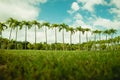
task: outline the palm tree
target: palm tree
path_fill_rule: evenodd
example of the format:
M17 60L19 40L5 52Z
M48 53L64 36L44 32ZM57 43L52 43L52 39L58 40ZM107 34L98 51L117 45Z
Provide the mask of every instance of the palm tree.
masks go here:
M29 29L33 26L32 25L30 21L22 21L22 27L24 24L25 28L25 49L27 49L27 29Z
M106 30L102 32L104 33L103 34L107 35L106 36L106 44L108 48L109 44L108 36L111 35L111 31L110 30Z
M82 27L80 26L76 28L76 31L79 31L79 44L81 44L81 37Z
M70 44L72 44L72 36L74 32L75 34L75 29L73 27L69 27L68 30L69 32L70 30Z
M99 45L101 45L101 35L102 31L98 30L96 30L92 32L95 36L95 45L96 43L96 36L98 33L99 37L99 41L100 41ZM100 47L100 49L101 49L101 48Z
M14 27L16 27L16 35L15 42L16 40L15 49L17 49L17 39L18 27L19 26L21 30L22 25L21 22L15 19L14 20Z
M60 25L56 24L52 24L51 26L55 29L55 43L57 43L57 27Z
M45 22L41 25L44 26L45 30L45 34L46 42L46 51L47 49L47 27L50 28L50 23L49 22Z
M5 22L9 25L9 28L11 28L9 38L10 41L11 39L12 29L15 29L15 22L14 24L15 20L16 19L10 18Z
M113 35L116 34L117 30L112 28L112 29L107 30L109 31L109 35L111 35L111 41L110 39L111 44L111 48L114 48L112 47L113 45Z
M81 31L82 33L83 36L85 33L85 29L83 27Z
M0 22L0 34L1 36L0 37L2 38L2 30L3 32L6 28L7 30L7 27L4 23Z
M87 32L89 32L91 30L88 28L83 29L86 31L86 42L88 42L88 36Z
M109 29L109 31L111 35L111 39L113 39L113 35L116 34L117 30L112 28L113 29Z
M62 29L62 35L63 47L63 51L64 49L64 30L67 30L68 29L68 25L65 24L65 23L61 23L63 24L60 24L59 29L60 32Z
M3 32L6 28L7 30L7 27L4 23L0 22L0 36L1 34L0 39L1 37L0 42L0 49L1 49L2 37L2 30Z
M96 35L98 31L99 30L95 30L91 32L93 33L91 34L94 34L94 40L96 43Z
M102 31L104 32L102 33L106 35L106 42L108 39L109 30L105 30L106 31Z
M56 24L52 24L51 27L55 29L55 51L57 48L57 27L60 25Z
M99 40L101 40L101 35L102 31L98 30L98 32L97 32L99 36Z
M34 20L33 22L32 20L32 25L36 26L35 27L34 31L35 29L35 47L36 45L36 40L37 42L36 33L36 29L37 27L40 28L42 27L40 23L38 21Z
M102 31L98 30L95 30L91 32L95 35L94 39L96 42L96 36L98 33L99 37L99 40L101 40L101 35Z

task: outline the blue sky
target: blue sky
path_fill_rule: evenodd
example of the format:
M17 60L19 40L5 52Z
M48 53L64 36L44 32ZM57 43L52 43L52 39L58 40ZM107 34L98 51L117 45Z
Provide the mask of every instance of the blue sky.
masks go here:
M119 11L120 5L119 7L117 3L120 3L120 1L118 0L49 0L44 4L40 4L38 7L40 8L41 12L40 12L38 17L37 18L38 20L42 20L47 21L51 23L63 23L63 22L73 26L75 25L76 27L75 23L76 23L76 19L75 16L79 17L77 18L81 17L82 18L78 19L77 20L81 20L80 23L86 24L85 27L87 24L87 28L89 24L89 27L94 25L94 22L98 20L98 22L100 18L101 21L105 21L107 22L103 24L105 25L101 25L96 23L95 29L96 28L101 27L101 29L105 28L115 28L112 26L108 26L106 27L106 25L113 21L118 20L116 19L119 14L120 10ZM116 9L116 12L113 10ZM115 24L113 23L112 23L113 25ZM80 25L79 23L78 26ZM118 9L118 13L117 11ZM77 9L78 8L80 9Z
M102 30L109 29L113 28L118 30L118 32L116 35L116 36L120 35L120 0L0 0L0 21L4 21L11 17L15 18L19 20L37 20L41 22L46 21L51 23L59 23L57 24L65 23L72 27L76 27L81 26L84 28L90 28L91 30L95 30L97 29ZM54 40L54 38L53 31L49 30L48 33L49 31L48 39L49 37L49 42L53 42ZM41 32L37 32L38 38L42 37L41 40L37 40L39 41L44 41L44 31L42 28ZM34 36L34 29L30 29L28 33L28 37ZM24 33L21 33L25 30L23 29L19 35L19 40L24 40ZM7 32L4 32L4 37L8 37L9 35L9 28ZM69 42L69 33L66 33L66 42ZM77 42L77 38L78 34L77 32L73 37L75 38L74 42ZM31 38L31 39L28 40L32 42L35 40ZM92 40L93 36L91 35L89 35ZM85 39L85 35L84 34L82 38ZM13 35L13 40L15 36L15 35ZM61 38L57 39L61 41ZM59 32L58 35L60 35L61 36ZM14 32L12 33L14 34ZM104 36L103 37L104 39Z
M70 16L67 12L67 11L70 7L72 2L72 0L68 1L63 0L59 0L53 1L55 0L51 1L48 1L48 2L44 4L40 4L39 7L41 8L41 12L38 19L40 20L44 20L52 23L60 23L64 21L64 19Z

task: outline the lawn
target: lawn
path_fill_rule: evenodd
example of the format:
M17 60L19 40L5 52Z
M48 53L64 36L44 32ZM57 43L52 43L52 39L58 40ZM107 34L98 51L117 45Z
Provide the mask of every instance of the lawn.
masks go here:
M0 80L120 80L120 51L49 51L31 50L0 50Z

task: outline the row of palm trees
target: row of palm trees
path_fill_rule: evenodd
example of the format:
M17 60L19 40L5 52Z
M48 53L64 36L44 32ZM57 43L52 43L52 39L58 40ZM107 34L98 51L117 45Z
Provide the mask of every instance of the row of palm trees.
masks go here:
M79 32L79 44L81 44L81 37L83 33L83 36L85 32L86 34L86 42L88 42L88 32L90 32L94 34L94 40L95 42L97 38L95 37L99 36L99 40L101 40L101 35L104 34L106 35L106 40L108 40L108 36L112 36L110 37L113 38L113 34L114 34L118 31L114 29L105 30L105 31L96 30L92 31L88 28L83 28L80 26L75 28L71 27L70 27L66 24L65 23L59 24L50 24L49 22L45 22L41 23L36 20L30 21L18 21L17 19L9 18L6 22L2 23L1 21L0 24L0 34L2 38L2 31L6 30L4 29L10 28L9 39L10 40L11 40L12 30L16 30L16 34L15 41L17 41L18 35L17 37L18 33L18 30L20 30L24 28L25 30L25 41L26 43L27 41L27 30L31 28L32 27L34 27L35 37L35 46L36 44L37 38L36 40L37 33L36 35L37 31L37 28L40 29L43 27L44 27L46 43L46 45L48 41L47 36L47 30L50 29L54 29L55 33L55 43L57 43L57 29L59 29L60 33L62 30L62 35L63 49L64 51L64 43L65 43L64 39L64 35L65 31L68 32L70 32L70 44L72 44L72 37L75 32ZM26 45L27 46L25 42L25 49L26 49ZM16 44L17 46L17 43Z

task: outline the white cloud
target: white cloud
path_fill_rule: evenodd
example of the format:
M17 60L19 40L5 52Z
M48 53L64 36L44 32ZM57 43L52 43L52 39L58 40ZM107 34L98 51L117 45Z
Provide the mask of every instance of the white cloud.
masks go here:
M120 22L116 20L110 21L112 20L102 18L98 18L94 23L93 21L95 27L96 26L100 26L104 27L108 29L112 28L116 29L120 29Z
M39 12L40 9L35 6L36 4L40 3L44 3L47 1L45 0L0 0L0 21L2 21L8 19L10 17L16 18L19 19L26 19L27 20L32 19L36 19L36 18L38 15L40 11Z
M85 3L89 0L77 0L78 3Z
M107 3L103 0L77 0L78 3L82 3L83 5L82 9L89 10L87 11L93 12L94 10L94 6L97 5L101 4L102 5Z
M120 0L111 0L111 4L110 2L111 5L115 5L116 7L120 9Z
M10 17L17 18L15 19L22 20L32 20L37 18L40 12L40 8L37 7L38 4L42 4L48 1L46 0L0 0L0 21L4 21L8 19ZM33 42L34 42L34 28L29 30L28 31L28 41ZM24 35L25 37L24 32L25 32L24 29L24 27L22 30L18 31L18 41L24 41ZM43 36L44 34L45 33L40 31L38 32L37 33L37 42L43 41L41 42L44 42L45 41ZM9 37L9 33L10 29L8 29L3 32L3 37L7 38ZM12 39L15 39L15 30L13 30L12 35Z
M77 2L73 2L71 8L72 10L77 11L78 11L80 7L79 6Z
M111 6L115 5L114 6L116 7L110 9L109 12L112 13L116 14L116 18L118 18L116 19L120 18L120 0L111 0L110 5ZM120 20L120 19L119 19L119 20Z
M115 8L111 8L110 11L112 13L120 14L120 9Z
M82 15L80 13L76 13L75 17L74 15L74 19L75 19L79 20L80 18L80 20L83 19Z
M80 8L77 2L73 2L71 6L71 10L66 11L71 14L78 11Z
M94 11L94 6L97 5L101 4L102 5L105 3L104 0L88 0L83 7L85 9L92 12Z

